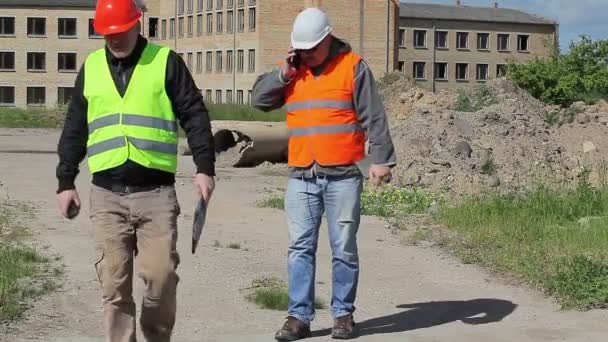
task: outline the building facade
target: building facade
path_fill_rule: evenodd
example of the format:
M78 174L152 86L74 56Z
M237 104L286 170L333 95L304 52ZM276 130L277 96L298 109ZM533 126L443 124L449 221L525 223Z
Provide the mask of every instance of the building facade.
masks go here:
M95 0L85 1L64 0L60 1L0 0L0 106L33 107L46 107L63 106L69 101L79 67L90 52L103 46L104 42L101 36L96 35L92 27L94 12Z
M361 53L367 60L375 73L380 74L394 70L397 60L395 40L398 17L398 3L393 0L196 0L178 0L174 1L148 0L144 31L151 40L171 47L181 55L193 74L194 78L206 101L243 104L249 102L252 87L258 75L278 66L290 46L290 34L295 17L304 8L312 6L320 7L329 15L335 35L348 41L355 52Z
M494 7L472 7L463 5L457 0L454 6L412 3L403 3L400 7L400 20L397 39L399 58L397 68L415 80L417 84L432 90L451 89L474 86L505 75L507 63L511 60L525 62L536 57L548 56L557 48L558 36L558 25L554 21L517 10L499 8L496 2Z

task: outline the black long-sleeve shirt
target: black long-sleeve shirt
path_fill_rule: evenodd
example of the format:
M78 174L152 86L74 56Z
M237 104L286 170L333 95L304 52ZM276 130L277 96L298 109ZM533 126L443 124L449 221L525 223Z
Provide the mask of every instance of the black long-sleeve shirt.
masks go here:
M201 94L184 62L175 52L171 51L168 57L165 88L177 118L187 137L198 173L203 173L211 176L215 175L215 150L209 115ZM87 114L87 100L83 95L85 78L84 67L81 66L75 82L75 88L67 113L62 133L58 145L59 164L56 169L56 176L58 180L58 192L75 188L74 182L79 170L79 165L86 156L88 135ZM175 182L174 174L144 167L128 159L122 166L93 174L93 184L106 188L115 183L134 186L157 185L169 185ZM135 67L147 43L146 39L140 36L132 54L126 58L118 59L106 48L106 56L114 82L120 95L124 95Z

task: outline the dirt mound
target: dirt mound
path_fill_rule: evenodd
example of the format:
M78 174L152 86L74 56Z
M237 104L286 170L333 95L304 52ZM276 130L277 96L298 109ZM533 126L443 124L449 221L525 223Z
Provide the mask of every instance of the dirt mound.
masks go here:
M450 108L453 104L456 97L453 93L446 91L442 91L436 94L426 89L416 86L412 80L404 76L402 76L389 85L381 89L380 93L383 99L386 111L392 116L401 118L406 117L417 111L429 111L436 108Z
M483 91L488 105L474 112L454 111L438 104L422 107L419 100L413 106L389 107L391 130L398 156L397 184L407 186L419 186L456 197L486 190L498 189L516 191L528 188L539 181L551 183L575 181L584 164L596 168L606 156L599 152L604 150L603 141L608 131L598 118L587 122L586 126L576 122L560 127L546 121L549 111L547 107L511 82L504 80L498 80L487 85ZM586 107L581 113L593 111L599 119L607 103L599 103L595 106ZM595 180L600 177L596 173Z

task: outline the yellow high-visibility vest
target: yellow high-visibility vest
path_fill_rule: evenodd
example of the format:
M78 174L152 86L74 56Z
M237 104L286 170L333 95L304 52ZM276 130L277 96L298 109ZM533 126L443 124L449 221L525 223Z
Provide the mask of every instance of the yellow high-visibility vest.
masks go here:
M112 77L104 49L99 49L88 56L84 65L85 70L84 95L88 102L87 120L88 126L88 139L87 144L88 164L92 174L118 166L129 160L133 161L145 167L175 173L177 166L178 128L176 117L170 100L165 90L166 66L170 49L148 42L133 72L124 96L120 96Z

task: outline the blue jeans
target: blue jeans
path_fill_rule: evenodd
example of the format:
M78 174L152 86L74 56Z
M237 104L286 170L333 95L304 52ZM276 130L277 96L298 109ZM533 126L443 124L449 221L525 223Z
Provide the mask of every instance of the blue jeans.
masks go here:
M289 233L288 266L289 300L288 314L305 322L313 321L315 314L314 302L315 294L315 274L317 243L322 216L326 211L332 255L332 291L331 308L334 319L354 312L359 273L359 262L356 236L360 221L360 200L363 184L363 177L316 177L314 178L293 178L289 180L285 203Z

